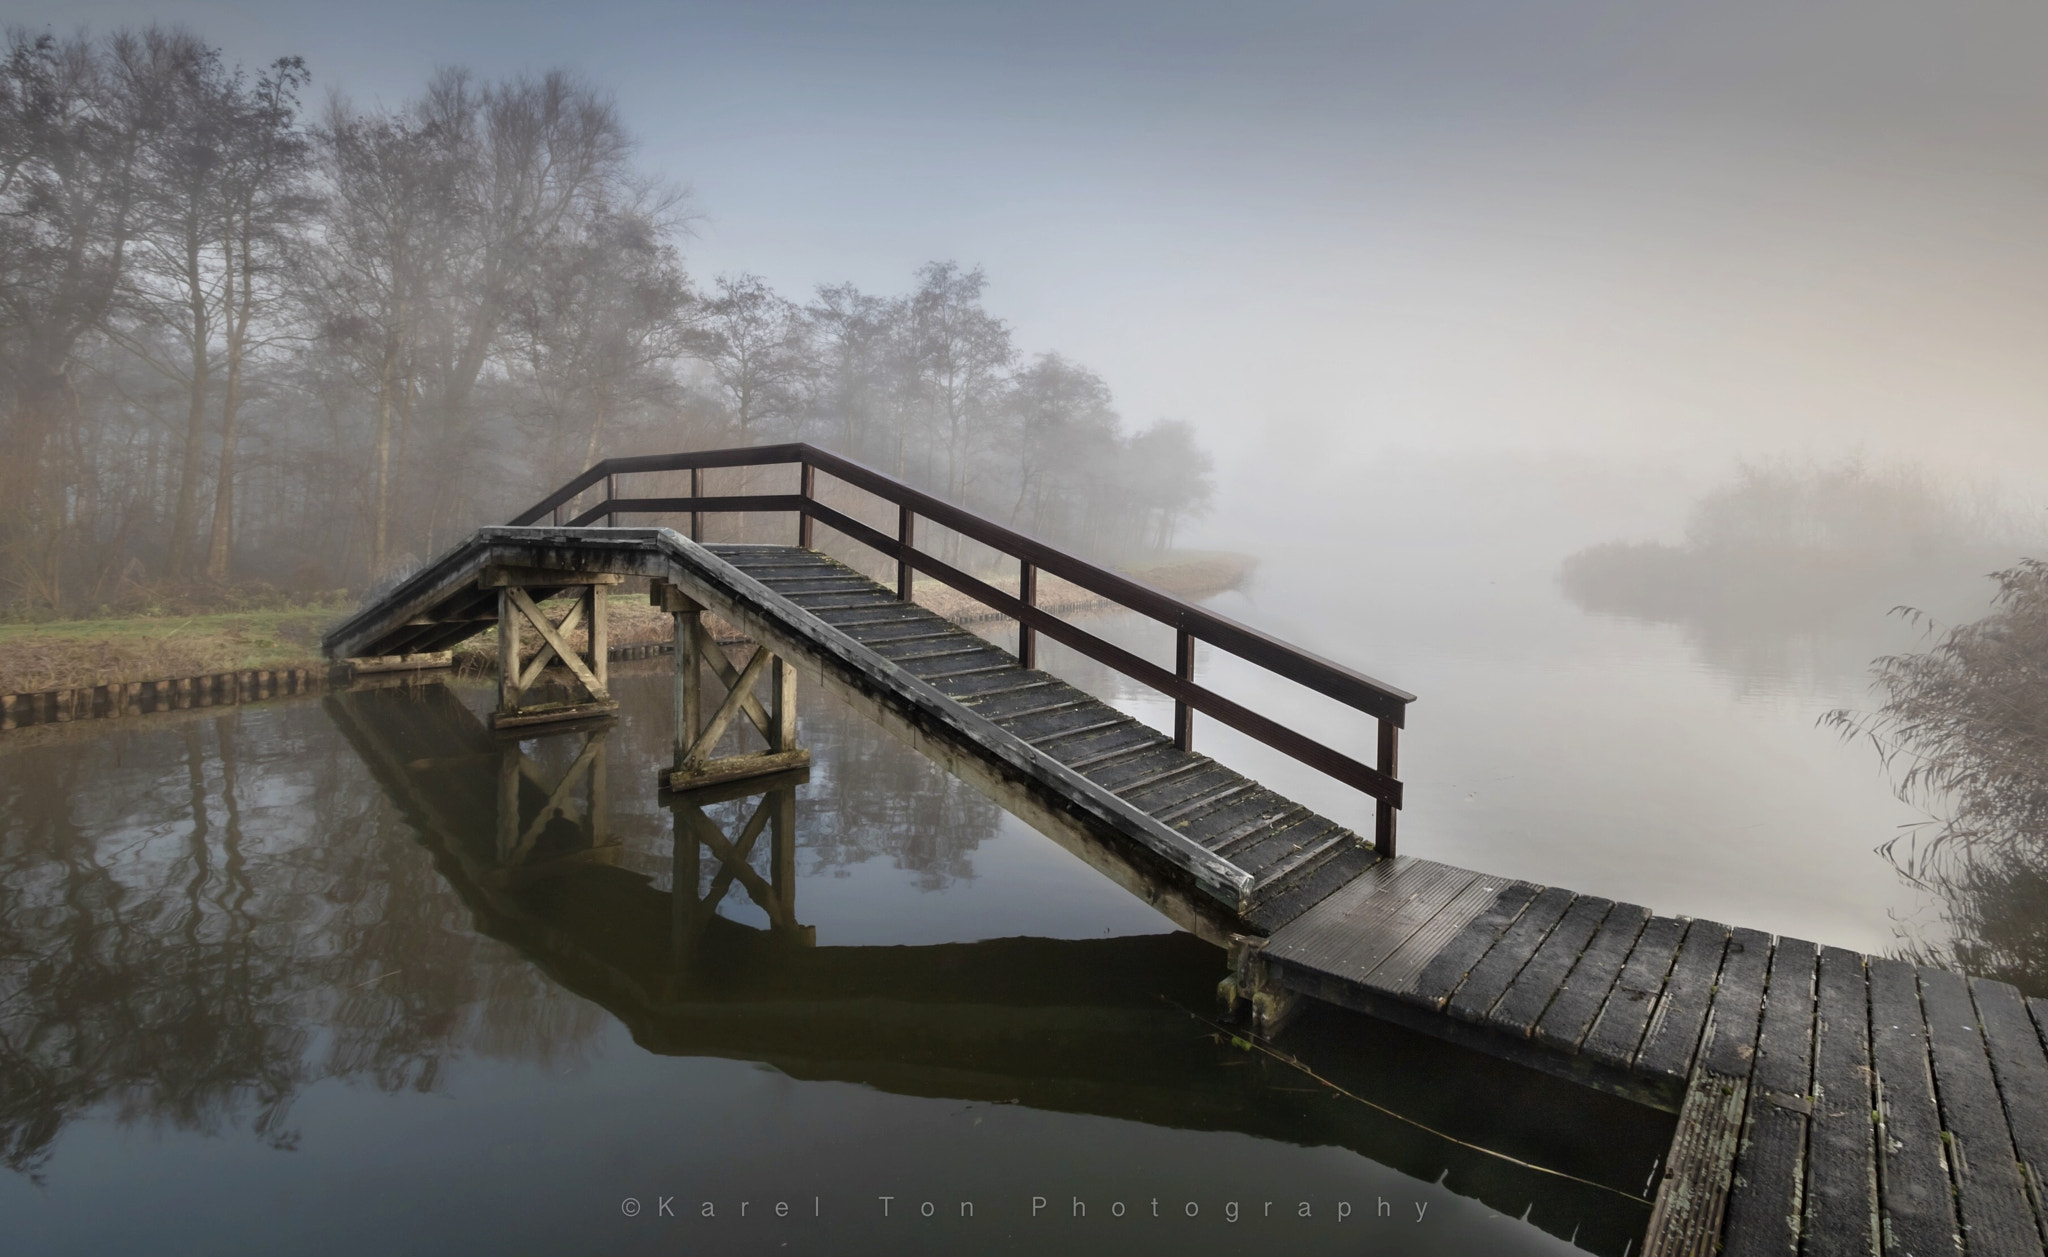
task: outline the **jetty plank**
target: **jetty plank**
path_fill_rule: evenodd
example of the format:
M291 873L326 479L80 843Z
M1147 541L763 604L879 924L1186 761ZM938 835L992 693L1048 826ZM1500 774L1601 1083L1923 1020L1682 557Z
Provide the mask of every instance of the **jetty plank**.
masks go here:
M1366 984L1374 990L1398 997L1412 997L1421 974L1472 928L1481 916L1498 906L1511 885L1502 879L1478 875L1366 976ZM1526 883L1518 883L1532 898L1537 888Z
M1767 933L1739 926L1731 931L1718 978L1712 989L1712 1000L1698 1056L1699 1068L1726 1077L1747 1078L1752 1070L1773 940Z
M1616 1068L1626 1068L1632 1062L1689 924L1675 917L1653 916L1643 929L1604 1005L1580 1045L1583 1054Z
M2048 1241L2048 1057L2018 989L2006 983L1979 978L1969 983L1988 1047L1998 1089L2021 1166L2023 1181L2028 1184L2044 1239Z
M1264 955L1346 980L1360 982L1479 876L1469 871L1430 861L1404 857L1382 860L1300 916L1270 939Z
M1646 1234L1643 1257L1713 1257L1720 1235L1748 1090L1747 1081L1703 1072L1687 1089Z
M1473 1021L1481 1020L1508 988L1540 944L1561 919L1576 896L1569 890L1554 887L1543 890L1471 971L1464 984L1446 1005L1451 1014Z
M1588 944L1614 906L1613 901L1597 896L1578 896L1489 1013L1487 1021L1507 1033L1525 1037L1530 1035Z
M1780 939L1773 950L1746 1106L1744 1136L1734 1167L1724 1230L1725 1252L1791 1257L1798 1252L1808 1124L1813 1107L1811 1097L1815 986L1819 947L1803 940Z
M1567 977L1563 987L1534 1027L1534 1037L1539 1041L1566 1051L1576 1052L1611 991L1633 946L1653 914L1645 907L1623 903L1610 910Z
M1816 1257L1864 1256L1878 1251L1875 1126L1866 978L1863 956L1838 948L1823 948L1819 962L1815 1031L1814 1108L1809 1127L1807 1171L1802 1228L1802 1253Z
M1463 984L1473 968L1529 906L1543 889L1529 883L1517 881L1504 885L1492 901L1434 955L1426 960L1403 994L1433 1010L1440 1009Z
M1912 966L1898 960L1872 957L1867 964L1873 1063L1876 1074L1880 1196L1886 1231L1896 1246L1908 1252L1953 1252L1960 1246L1951 1192L1950 1169L1943 1151L1942 1127L1936 1101L1917 975Z
M1972 1254L2035 1252L2041 1242L2033 1211L2021 1182L2017 1157L1984 1038L1966 980L1957 974L1922 967L1918 973L1942 1123L1950 1138L1949 1152L1966 1246Z
M1636 1071L1679 1083L1689 1075L1728 937L1727 927L1713 921L1695 920L1690 924L1659 999L1650 1017L1634 1062Z

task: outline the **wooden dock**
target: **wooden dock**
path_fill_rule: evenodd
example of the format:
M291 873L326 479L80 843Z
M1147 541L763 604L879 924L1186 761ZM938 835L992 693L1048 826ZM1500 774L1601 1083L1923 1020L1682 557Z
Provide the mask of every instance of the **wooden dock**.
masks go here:
M1392 821L1401 799L1395 740L1410 695L1082 562L806 445L603 462L506 528L484 529L338 627L325 644L334 658L438 650L494 624L513 639L528 625L547 643L534 665L509 656L498 724L518 728L606 711L602 583L642 576L676 619L676 761L663 777L677 786L782 770L806 754L795 744L794 677L800 672L846 699L1231 957L1222 995L1273 1034L1303 997L1342 1005L1680 1115L1645 1246L1650 1253L2042 1253L2048 1242L2048 1005L2007 986L1397 855ZM1202 688L1194 678L1195 641L1228 651L1379 718L1377 761L1369 766ZM1373 834L1363 836L1193 751L1194 713L1204 712L1369 793L1375 802ZM1033 574L1043 568L1174 626L1180 638L1176 668L1157 668L1031 606ZM1175 732L1169 737L1035 667L1034 634L1054 637L1175 699ZM746 509L796 514L799 545L704 545L669 529L588 526L624 514L689 514ZM919 514L1019 558L1021 592L1012 597L915 546ZM910 602L916 572L934 575L1019 621L1018 649L1009 651ZM701 494L702 467L798 462L801 493L717 498ZM900 523L894 537L823 504L812 489L818 469L894 502ZM820 521L898 564L894 589L818 552L810 542ZM578 700L538 708L517 705L552 652L584 688ZM631 498L618 492L624 474L690 470L689 498ZM704 643L707 612L759 644L740 668ZM722 737L750 721L767 749L716 758ZM550 592L578 591L559 621L539 609ZM701 688L706 667L727 687L715 711ZM601 483L605 500L570 516L577 495ZM568 639L577 621L587 624L587 652Z

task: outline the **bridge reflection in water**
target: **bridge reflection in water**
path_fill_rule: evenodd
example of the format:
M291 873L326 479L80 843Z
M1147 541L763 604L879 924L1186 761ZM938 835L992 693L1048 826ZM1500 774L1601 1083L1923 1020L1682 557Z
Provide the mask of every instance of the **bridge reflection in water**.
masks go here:
M327 710L487 933L513 945L564 987L605 1007L648 1051L762 1061L795 1078L852 1082L899 1094L1015 1104L1184 1129L1234 1131L1297 1145L1334 1145L1519 1216L1592 1252L1623 1253L1640 1243L1650 1204L1639 1194L1671 1131L1666 1117L1335 1009L1314 1011L1290 1036L1289 1050L1350 1090L1470 1141L1613 1187L1610 1191L1516 1166L1393 1120L1294 1071L1243 1051L1190 1013L1208 1014L1224 961L1220 951L1184 932L1097 939L1011 938L917 946L820 946L797 901L799 795L810 769L660 798L669 820L669 879L649 872L614 831L607 796L610 744L625 733L609 721L522 738L492 733L451 688L433 684L336 692ZM756 927L720 911L736 888L766 922ZM620 756L620 768L635 775L639 756Z

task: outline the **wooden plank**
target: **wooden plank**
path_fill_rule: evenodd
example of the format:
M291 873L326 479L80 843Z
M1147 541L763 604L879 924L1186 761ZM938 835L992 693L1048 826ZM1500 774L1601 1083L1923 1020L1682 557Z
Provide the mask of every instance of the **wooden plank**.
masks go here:
M1369 842L1348 830L1342 830L1312 858L1289 865L1283 862L1253 886L1243 917L1255 929L1271 932L1282 927L1361 874L1378 864L1382 859Z
M1020 717L994 719L994 723L1013 735L1028 743L1074 735L1081 730L1104 726L1107 722L1131 719L1104 704L1088 702L1084 704Z
M1540 1042L1568 1051L1576 1052L1609 995L1632 948L1652 914L1647 908L1631 904L1618 904L1608 914L1565 980L1564 986L1534 1027L1534 1037Z
M1815 1108L1810 1120L1802 1234L1804 1257L1865 1257L1878 1251L1875 1130L1866 982L1862 955L1829 946L1821 951L1818 972L1813 1079Z
M2028 1186L2044 1238L2048 1240L2048 1057L2019 990L2008 984L1980 978L1971 980L1971 990L1987 1043L1996 1081L2025 1182Z
M1214 766L1214 762L1206 757L1183 752L1175 748L1154 755L1122 761L1090 776L1121 796L1130 799L1183 777L1204 772Z
M1191 771L1167 776L1153 775L1153 779L1136 781L1113 788L1118 795L1154 815L1183 808L1190 803L1205 799L1228 787L1250 784L1249 779L1213 761L1180 752L1188 760Z
M875 652L910 674L921 679L929 675L955 672L971 667L1014 667L1014 662L1006 654L984 646L963 646L920 652L913 648L899 654L880 650Z
M1879 1133L1879 1200L1889 1250L1914 1253L1955 1252L1960 1246L1931 1068L1917 978L1912 966L1900 961L1873 957L1867 963Z
M853 626L837 626L855 640L872 648L878 648L884 645L896 646L908 643L949 639L958 641L977 640L963 630L943 623L927 620L907 619L894 622Z
M1257 783L1219 765L1215 770L1171 782L1149 792L1140 806L1149 814L1167 823L1178 823L1240 799L1247 798L1260 789Z
M1395 859L1380 861L1364 874L1335 892L1272 937L1263 953L1270 959L1286 961L1349 981L1361 982L1453 898L1479 878L1476 873L1427 860Z
M1463 984L1472 969L1535 899L1541 888L1516 880L1502 887L1492 902L1430 958L1404 990L1399 993L1434 1010L1440 1008Z
M1133 722L1106 729L1089 737L1062 741L1055 747L1039 748L1056 760L1084 772L1098 763L1109 762L1111 758L1141 752L1147 748L1170 746L1170 742L1154 730L1138 722Z
M1241 847L1226 857L1235 865L1258 878L1262 878L1299 853L1322 845L1349 831L1326 818L1311 814L1305 822L1293 826L1253 846Z
M1975 1008L1963 976L1924 967L1918 971L1942 1122L1950 1138L1949 1157L1956 1184L1960 1219L1970 1254L2037 1253L2041 1238L2021 1181L2018 1161Z
M1739 926L1731 931L1718 979L1713 985L1709 1012L1699 1052L1699 1068L1727 1077L1748 1077L1752 1069L1772 946L1769 934Z
M1490 1023L1507 1033L1527 1038L1564 985L1567 976L1615 904L1602 896L1578 896L1486 1017Z
M1477 919L1497 902L1508 883L1503 879L1479 874L1367 975L1364 984L1378 991L1403 996L1411 994L1416 980L1428 965L1455 939L1468 930Z
M1744 1138L1735 1163L1724 1234L1726 1253L1794 1257L1799 1245L1812 1068L1815 975L1820 948L1802 940L1780 938L1772 954L1747 1107Z
M1694 920L1688 928L1661 995L1652 1012L1632 1068L1638 1073L1675 1082L1688 1078L1702 1033L1714 985L1728 939L1727 927L1712 921Z
M1653 916L1641 933L1615 985L1581 1044L1581 1052L1612 1067L1626 1069L1634 1057L1689 924L1678 918Z
M1001 722L1032 713L1086 704L1100 710L1107 707L1078 689L1060 682L1055 682L1045 687L1014 690L984 698L978 697L963 699L964 704L986 719Z
M1122 786L1133 780L1143 780L1160 772L1190 767L1202 763L1162 740L1155 743L1145 743L1133 754L1121 755L1085 769L1084 774L1113 792L1119 791Z
M1007 692L1018 692L1028 689L1046 690L1063 684L1056 679L1043 674L1019 669L1014 669L1000 673L984 673L935 681L933 687L955 700L965 703Z
M757 752L723 757L690 768L671 770L666 773L666 784L675 791L687 791L706 786L749 778L781 774L809 765L811 758L808 749L799 748L794 750Z
M1308 810L1268 789L1263 789L1250 795L1231 799L1216 808L1188 817L1180 828L1192 838L1212 850L1247 837L1262 829L1293 820Z
M1541 943L1560 920L1576 896L1568 890L1554 887L1543 890L1472 970L1462 987L1453 995L1446 1006L1452 1014L1473 1021L1481 1020L1505 991Z
M1688 1086L1646 1233L1643 1257L1712 1257L1717 1250L1748 1090L1748 1081L1703 1071Z
M1228 842L1212 843L1211 847L1226 858L1235 859L1261 849L1271 848L1274 843L1293 844L1304 838L1323 832L1334 823L1307 808L1297 808L1271 824L1253 827Z

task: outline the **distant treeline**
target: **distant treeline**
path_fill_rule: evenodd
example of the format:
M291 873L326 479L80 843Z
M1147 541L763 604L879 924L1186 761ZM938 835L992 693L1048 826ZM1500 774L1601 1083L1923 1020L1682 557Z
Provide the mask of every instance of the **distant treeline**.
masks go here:
M290 56L249 75L188 31L156 28L96 38L9 33L0 87L0 601L16 612L118 605L175 587L253 579L305 589L368 583L527 503L599 456L787 439L815 440L1036 533L1108 556L1163 547L1208 501L1210 463L1183 422L1127 431L1100 376L1056 353L1021 354L1007 325L985 309L982 271L935 261L896 296L836 284L794 301L749 274L696 283L683 264L689 205L680 190L636 165L633 140L605 93L565 72L487 82L448 68L398 107L362 107L337 94L308 117L309 68Z
M1881 615L1902 600L1924 604L1964 589L1976 597L1984 571L2013 560L2020 532L1986 494L1959 491L1910 466L1876 466L1852 460L1829 465L1741 464L1732 482L1702 497L1690 511L1683 543L1609 542L1586 548L1564 559L1559 577L1568 596L1587 610L1673 621L1740 620L1755 626L1796 627L1831 619L1843 613Z

